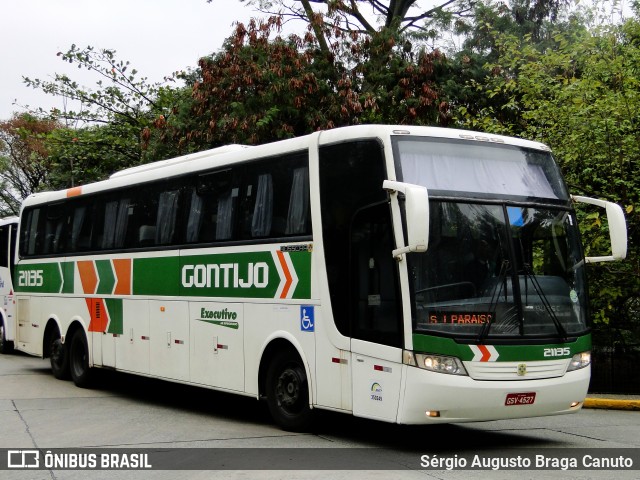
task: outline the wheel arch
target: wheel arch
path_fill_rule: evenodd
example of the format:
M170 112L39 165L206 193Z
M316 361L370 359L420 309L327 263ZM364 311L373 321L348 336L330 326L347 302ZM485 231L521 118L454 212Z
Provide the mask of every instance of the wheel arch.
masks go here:
M313 376L311 376L309 363L299 342L291 335L286 332L280 332L280 335L276 334L267 340L264 345L261 352L258 374L258 394L261 399L266 398L266 378L269 367L277 354L283 351L287 351L297 356L300 360L305 370L309 392L309 400L311 407L314 402Z
M65 339L62 336L62 331L60 323L58 318L52 315L47 321L44 332L42 340L42 358L49 358L51 353L51 342L54 338L56 336L63 338L63 344Z
M76 330L80 329L85 330L83 322L77 318L74 317L63 336L63 329L60 321L57 316L51 316L47 321L47 322L43 336L43 358L48 358L50 355L51 336L55 334L59 335L63 342L66 343L66 339L72 337Z

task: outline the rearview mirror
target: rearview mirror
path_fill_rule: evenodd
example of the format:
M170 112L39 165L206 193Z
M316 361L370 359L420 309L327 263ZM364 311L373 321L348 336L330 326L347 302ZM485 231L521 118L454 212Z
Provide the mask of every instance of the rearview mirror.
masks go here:
M605 256L589 257L585 257L585 263L595 263L599 262L621 260L626 257L627 247L627 233L626 222L623 210L619 205L614 203L589 197L577 196L572 195L572 199L577 202L589 204L605 208L606 215L609 227L610 240L611 244L611 255Z
M393 194L404 193L405 201L406 235L408 245L396 249L392 252L394 257L399 258L403 253L414 252L425 252L428 246L429 230L429 205L428 192L426 188L422 186L389 180L383 181L383 188Z

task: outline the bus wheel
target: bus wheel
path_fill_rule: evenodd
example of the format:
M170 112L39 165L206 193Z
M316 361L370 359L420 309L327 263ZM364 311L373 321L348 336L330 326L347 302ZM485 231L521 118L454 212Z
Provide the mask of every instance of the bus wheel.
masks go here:
M13 350L13 342L8 341L6 338L6 332L5 328L4 321L0 320L0 354L10 354Z
M70 375L69 362L69 356L67 346L63 343L57 331L52 336L51 342L49 348L50 363L52 372L55 378L62 380L68 379Z
M69 367L72 380L76 386L85 388L90 386L91 374L91 369L89 366L89 354L87 341L84 333L82 329L78 329L74 333L71 339L69 350Z
M309 405L309 394L307 377L298 355L287 352L280 352L273 360L267 373L266 382L266 391L268 407L272 417L279 426L285 430L292 431L302 431L307 429L311 426L313 413Z

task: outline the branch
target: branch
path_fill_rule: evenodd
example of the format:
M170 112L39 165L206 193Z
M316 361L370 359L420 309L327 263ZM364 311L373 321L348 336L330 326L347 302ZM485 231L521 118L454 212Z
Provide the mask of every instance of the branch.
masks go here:
M306 15L313 30L317 40L320 46L321 51L325 53L328 56L331 52L321 27L317 21L316 15L312 8L310 4L310 0L301 0Z

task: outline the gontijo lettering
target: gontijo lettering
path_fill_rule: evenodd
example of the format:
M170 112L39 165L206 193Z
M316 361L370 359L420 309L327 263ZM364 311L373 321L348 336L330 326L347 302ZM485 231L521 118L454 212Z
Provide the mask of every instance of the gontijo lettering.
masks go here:
M231 287L236 288L249 288L253 287L264 288L268 287L269 271L268 263L262 262L255 263L248 263L245 268L241 269L238 263L211 264L185 265L182 268L182 273L181 278L183 287L188 288L227 288Z

